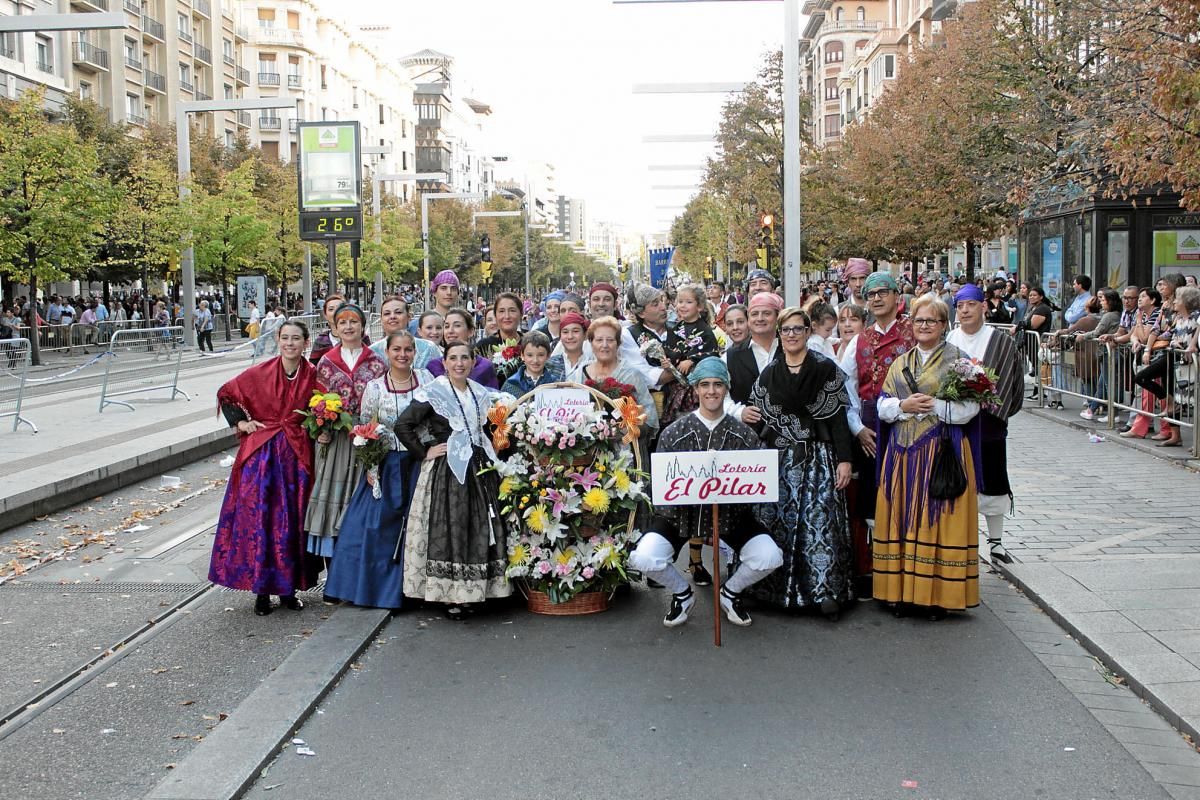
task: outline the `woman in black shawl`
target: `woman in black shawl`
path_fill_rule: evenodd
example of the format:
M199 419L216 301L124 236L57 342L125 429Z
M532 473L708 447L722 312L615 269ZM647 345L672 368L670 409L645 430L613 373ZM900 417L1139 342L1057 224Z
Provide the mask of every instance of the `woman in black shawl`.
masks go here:
M852 551L844 493L851 476L851 438L846 413L849 401L843 374L833 361L806 347L812 324L807 314L797 307L783 310L778 321L781 347L774 361L764 369L751 391L750 401L763 415L758 429L765 443L779 450L779 502L759 505L757 515L784 553L783 566L753 588L757 598L788 610L815 608L836 621L841 606L850 600L853 574Z

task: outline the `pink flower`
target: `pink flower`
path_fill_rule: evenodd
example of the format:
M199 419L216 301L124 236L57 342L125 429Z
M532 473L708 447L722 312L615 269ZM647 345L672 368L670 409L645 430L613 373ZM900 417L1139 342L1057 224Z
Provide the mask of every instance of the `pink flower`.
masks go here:
M552 568L550 563L546 561L538 562L537 569L538 573L544 576L550 573Z
M572 568L567 564L558 564L554 569L556 576L565 576L571 574Z
M582 574L584 578L589 580L595 576L595 570L591 566L587 566L582 570Z
M565 450L567 447L567 440L564 439L559 441L558 446L560 450Z

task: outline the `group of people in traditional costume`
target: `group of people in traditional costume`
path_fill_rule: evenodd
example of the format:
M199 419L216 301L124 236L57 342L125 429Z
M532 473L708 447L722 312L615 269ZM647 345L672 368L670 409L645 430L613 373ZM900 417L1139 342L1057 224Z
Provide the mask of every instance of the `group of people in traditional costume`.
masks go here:
M479 340L475 314L460 307L458 276L444 271L431 284L435 307L413 320L403 297L387 298L381 306L382 341L368 343L363 309L335 294L323 306L331 328L313 346L321 355L308 362L309 333L296 321L278 328L279 356L233 378L217 394L221 410L239 434L240 445L218 526L209 579L257 594L256 613L303 606L295 593L314 587L324 569L324 600L397 610L416 601L443 604L449 617L461 620L486 601L514 593L505 573L509 523L500 512L497 473L483 469L496 462L486 411L554 381L600 384L609 377L628 386L647 415L637 447L650 452L777 450L779 466L778 502L722 506L718 517L726 572L718 601L727 620L749 626L748 599L761 606L818 613L836 621L854 600L875 598L899 615L918 614L934 619L978 604L978 513L986 518L990 557L1004 561L1003 519L1011 500L1004 452L1008 418L1021 408L1021 367L1011 336L985 325L986 297L971 285L954 297L959 327L951 331L949 305L925 294L904 309L896 280L853 258L845 269L846 299L836 306L819 300L786 309L772 276L761 269L749 273L745 300L696 287L680 287L671 306L664 291L653 286L596 284L586 296L564 291L545 296L546 317L526 332L522 297L502 292L491 306L498 332ZM700 587L713 581L700 556L712 530L711 506L658 506L641 514L628 565L670 596L664 626L686 623ZM336 393L356 422L377 424L388 454L376 469L363 470L346 433L309 438L302 414L315 390ZM997 372L999 405L936 399L950 367L967 356ZM930 492L935 453L950 446L969 481L957 499L935 499ZM686 548L687 572L676 566Z

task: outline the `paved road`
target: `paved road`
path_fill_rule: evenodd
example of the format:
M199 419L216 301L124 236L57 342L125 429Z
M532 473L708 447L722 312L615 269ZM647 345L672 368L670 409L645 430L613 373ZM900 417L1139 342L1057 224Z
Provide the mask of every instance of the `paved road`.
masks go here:
M582 619L539 618L520 612L502 613L461 624L418 612L393 620L358 671L351 672L298 734L318 755L305 758L288 748L248 794L256 800L338 797L507 798L891 798L1163 798L1168 796L998 616L1016 614L1021 633L1048 650L1075 646L1008 585L989 575L984 584L990 606L939 624L893 618L872 604L862 604L838 624L759 611L750 630L726 629L724 648L713 648L707 609L680 631L659 626L660 595L640 589L606 615ZM1095 672L1094 692L1122 694Z

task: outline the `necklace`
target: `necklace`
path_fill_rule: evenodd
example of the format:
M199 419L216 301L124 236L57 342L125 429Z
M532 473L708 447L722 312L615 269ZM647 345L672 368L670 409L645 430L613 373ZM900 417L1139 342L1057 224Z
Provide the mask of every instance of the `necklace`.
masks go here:
M394 413L396 419L400 417L399 396L415 390L419 384L419 380L415 371L411 371L409 381L412 385L406 390L393 389L390 372L385 375L386 385L393 399Z
M299 373L299 365L297 362L296 369L290 374L288 373L283 361L281 359L281 367L284 371L285 379L290 382L295 381Z
M476 446L482 447L482 441L476 445L474 430L471 425L470 420L459 396L459 390L451 384L451 389L463 417L472 446ZM468 383L466 391L471 397L475 407L477 420L482 420L482 412L480 408L478 399Z

